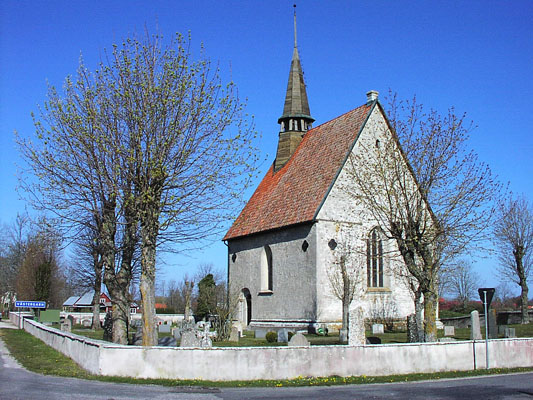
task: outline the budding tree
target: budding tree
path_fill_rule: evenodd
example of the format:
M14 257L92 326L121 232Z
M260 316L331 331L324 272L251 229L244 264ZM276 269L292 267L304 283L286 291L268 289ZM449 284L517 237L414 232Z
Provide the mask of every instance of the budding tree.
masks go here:
M502 277L518 284L521 289L521 323L526 325L529 321L528 306L528 288L527 279L531 276L533 259L533 209L530 203L523 196L506 200L501 202L498 209L498 219L494 227L494 239L497 249L500 263L500 267L499 271Z
M30 171L39 178L38 182L24 187L39 205L58 214L62 219L79 228L84 222L97 220L104 268L104 280L122 318L127 311L127 290L132 277L132 265L137 245L140 249L140 289L142 305L143 345L157 345L157 333L155 325L155 274L156 252L161 244L198 246L198 241L211 237L221 231L224 223L241 204L241 195L251 180L258 154L252 143L255 133L249 124L233 82L223 85L218 69L212 67L202 53L199 61L194 60L190 50L192 42L177 34L168 46L163 46L161 37L129 38L110 52L92 73L81 62L76 81L66 80L63 97L52 88L40 120L36 120L39 146L21 140L21 147L30 165ZM120 253L121 265L116 265L116 253Z
M332 263L326 271L333 295L342 302L342 327L339 333L339 342L347 342L349 333L349 314L350 306L355 297L363 292L362 284L363 280L365 246L366 244L364 240L353 236L353 227L337 225L337 233L336 240L330 242L330 248L332 249L334 258Z
M396 242L399 252L423 299L425 341L436 341L436 309L438 297L438 276L440 268L446 261L482 240L493 215L491 203L498 193L500 188L487 165L479 161L475 153L468 150L468 139L471 125L467 123L464 115L456 115L452 108L444 116L433 110L427 112L415 100L408 102L398 102L393 95L389 104L388 118L376 120L375 138L360 144L362 151L352 153L348 161L351 165L350 173L353 184L348 189L353 198L368 209L388 237ZM378 102L376 106L383 110Z

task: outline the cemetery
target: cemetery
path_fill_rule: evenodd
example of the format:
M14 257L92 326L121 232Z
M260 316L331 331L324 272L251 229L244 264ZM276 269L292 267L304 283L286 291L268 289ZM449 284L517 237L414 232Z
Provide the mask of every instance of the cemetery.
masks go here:
M47 344L71 358L89 372L102 375L147 378L226 380L288 379L300 376L315 377L337 375L342 377L366 375L370 376L481 369L486 368L486 349L488 348L491 368L533 367L533 338L515 338L516 334L510 326L498 328L497 335L500 339L483 340L483 329L479 323L479 316L473 312L471 316L473 328L468 329L446 326L442 329L440 341L431 343L394 343L395 339L380 340L390 335L406 338L406 333L386 333L382 325L374 324L366 334L368 340L366 344L326 345L324 341L311 345L320 335L306 335L279 330L269 345L239 347L239 341L233 346L218 347L213 345L214 333L209 330L208 324L184 324L174 327L169 324L162 324L159 329L162 342L160 346L146 347L135 345L126 346L89 338L42 324L15 313L10 313L10 320ZM234 327L231 339L249 343L253 340L268 340L248 337L247 331L243 337ZM335 341L335 335L321 336L322 340ZM473 339L463 338L467 335Z

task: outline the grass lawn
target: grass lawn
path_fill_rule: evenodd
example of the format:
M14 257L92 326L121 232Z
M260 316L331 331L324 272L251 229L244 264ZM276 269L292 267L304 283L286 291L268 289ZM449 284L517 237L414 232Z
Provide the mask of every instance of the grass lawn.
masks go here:
M104 377L90 374L82 369L70 359L46 345L40 340L21 330L5 329L0 329L0 337L5 343L14 358L27 369L31 371L44 374L120 383L143 384L151 384L175 387L180 386L240 387L270 387L293 386L313 386L401 382L434 379L487 375L520 372L532 372L533 368L493 369L489 370L463 371L456 371L428 374L392 375L394 376L372 377L363 376L353 377L342 377L336 376L312 378L301 377L289 380L268 380L223 382L215 381L159 379L139 379L119 377Z

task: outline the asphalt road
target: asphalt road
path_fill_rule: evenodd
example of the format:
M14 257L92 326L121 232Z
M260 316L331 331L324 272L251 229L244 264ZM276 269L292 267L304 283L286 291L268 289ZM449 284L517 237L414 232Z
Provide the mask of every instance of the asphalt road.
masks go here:
M226 389L190 387L167 387L143 385L117 384L40 375L23 369L9 354L0 339L0 399L12 400L25 399L55 400L72 399L96 399L100 400L137 399L157 400L162 399L313 399L439 399L447 400L454 399L526 399L533 400L533 373L503 375L475 378L432 381L412 383L291 388L230 388Z

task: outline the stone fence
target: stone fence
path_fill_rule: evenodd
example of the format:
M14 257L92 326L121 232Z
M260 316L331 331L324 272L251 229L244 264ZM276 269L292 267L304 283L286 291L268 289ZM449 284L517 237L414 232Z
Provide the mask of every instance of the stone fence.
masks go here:
M348 346L274 347L261 347L191 348L122 346L86 338L45 326L31 320L24 320L24 329L57 350L70 357L86 370L96 374L148 378L227 380L288 379L303 376L315 377L336 375L341 376L379 376L397 374L424 373L458 370L469 370L485 368L485 341L475 341ZM533 338L499 339L489 341L490 368L533 367Z

